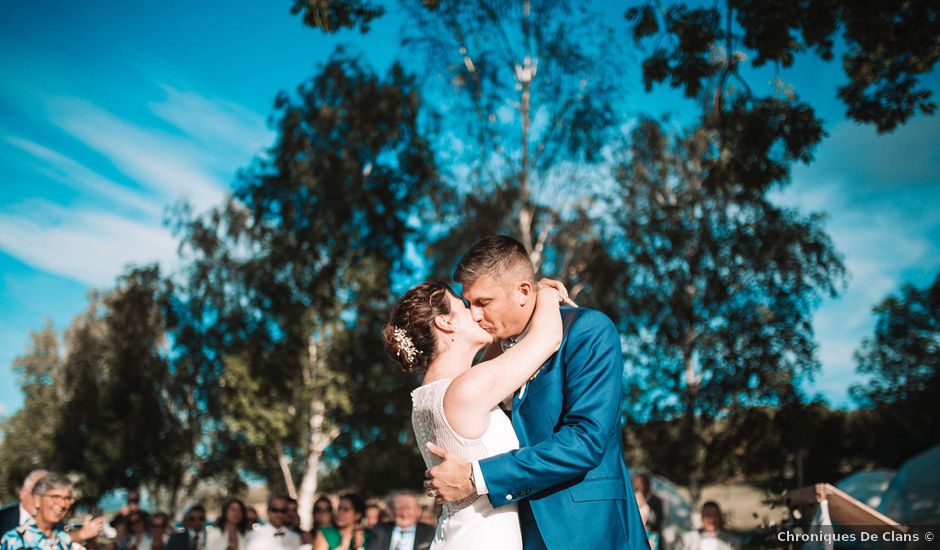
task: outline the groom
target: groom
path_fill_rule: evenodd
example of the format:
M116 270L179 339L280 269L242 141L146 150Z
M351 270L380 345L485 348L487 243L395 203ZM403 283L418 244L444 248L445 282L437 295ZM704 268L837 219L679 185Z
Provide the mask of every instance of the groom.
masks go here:
M564 335L560 349L512 399L512 422L522 448L470 463L444 449L428 445L444 462L429 470L425 486L445 500L457 500L475 493L488 497L494 508L517 502L525 550L585 548L598 549L648 549L648 542L624 461L620 432L623 361L619 335L610 319L598 311L581 308L562 308ZM525 336L537 296L534 270L524 246L508 236L489 236L478 242L462 258L453 277L461 284L475 321L494 336L494 343L486 353L487 359Z

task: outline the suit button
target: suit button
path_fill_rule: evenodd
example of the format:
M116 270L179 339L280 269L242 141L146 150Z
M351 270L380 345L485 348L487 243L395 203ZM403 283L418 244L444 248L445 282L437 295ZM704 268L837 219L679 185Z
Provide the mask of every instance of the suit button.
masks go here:
M512 494L508 494L507 493L506 498L507 501L511 501L513 499L513 495Z

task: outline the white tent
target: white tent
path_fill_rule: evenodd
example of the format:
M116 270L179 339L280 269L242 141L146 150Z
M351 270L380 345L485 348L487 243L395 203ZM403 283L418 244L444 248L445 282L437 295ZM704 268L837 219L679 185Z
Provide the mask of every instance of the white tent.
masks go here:
M897 472L890 469L876 469L874 470L858 472L850 475L835 484L835 486L861 502L873 508L878 509L884 494Z
M940 444L910 459L901 466L882 498L877 510L906 525L940 525Z

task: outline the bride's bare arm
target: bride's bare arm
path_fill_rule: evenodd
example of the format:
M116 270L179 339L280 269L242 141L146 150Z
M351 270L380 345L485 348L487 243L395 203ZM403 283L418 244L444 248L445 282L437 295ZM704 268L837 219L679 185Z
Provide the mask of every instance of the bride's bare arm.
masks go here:
M559 349L562 338L562 323L558 305L564 294L564 290L558 291L560 284L551 281L540 285L537 302L528 334L509 350L494 358L480 363L459 376L453 381L444 397L444 413L452 428L462 437L473 438L480 437L488 426L490 410L528 380L546 360Z

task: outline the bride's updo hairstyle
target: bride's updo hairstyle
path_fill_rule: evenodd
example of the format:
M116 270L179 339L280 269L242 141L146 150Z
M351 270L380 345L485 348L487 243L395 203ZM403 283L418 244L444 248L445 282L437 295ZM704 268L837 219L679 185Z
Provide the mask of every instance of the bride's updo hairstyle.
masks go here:
M402 370L406 372L424 371L437 354L437 339L434 332L434 319L439 315L445 315L451 312L448 294L453 292L448 285L442 282L423 282L407 291L392 307L388 321L383 330L383 341L386 352L401 365Z

